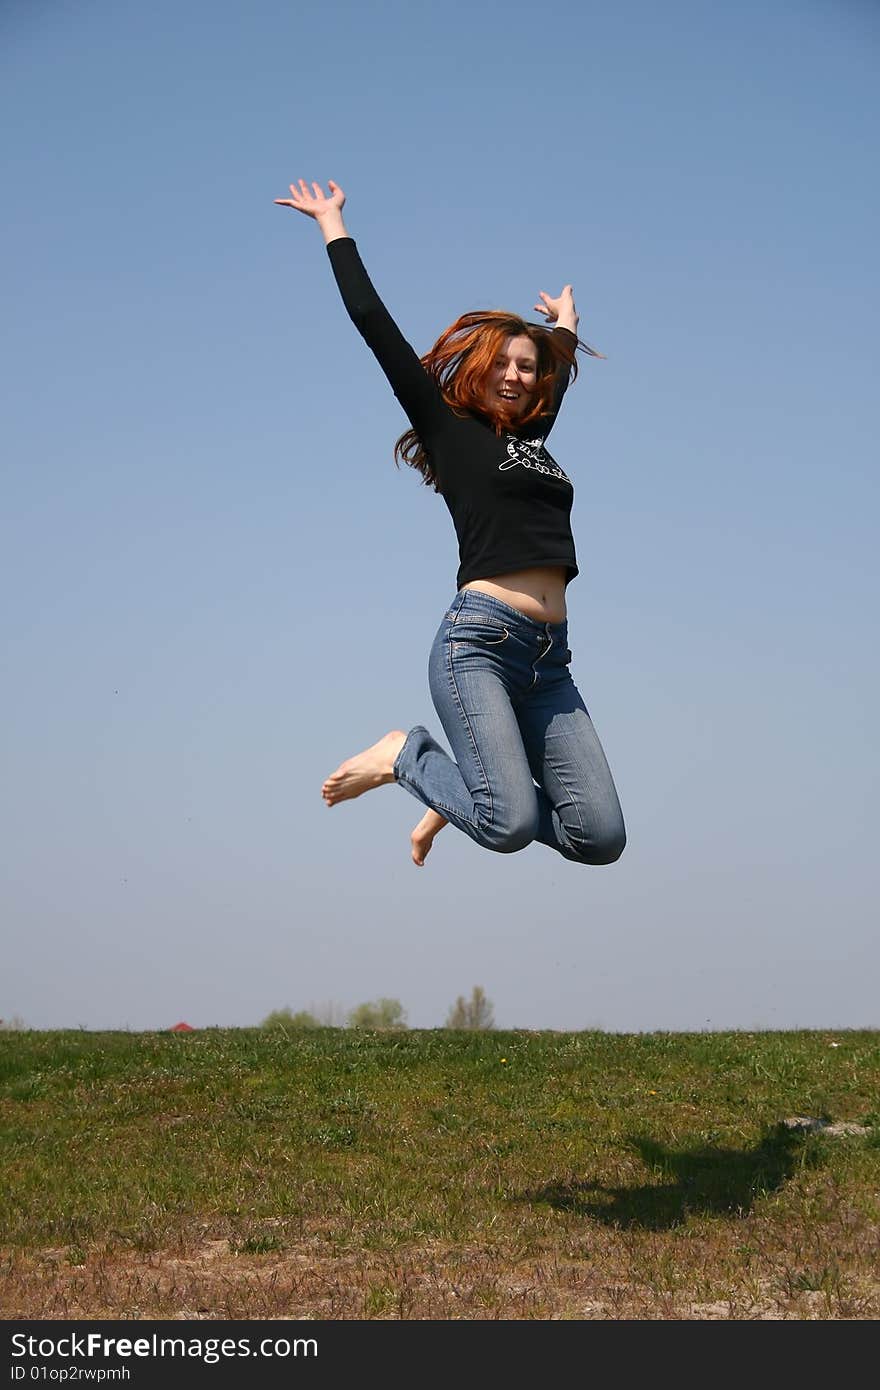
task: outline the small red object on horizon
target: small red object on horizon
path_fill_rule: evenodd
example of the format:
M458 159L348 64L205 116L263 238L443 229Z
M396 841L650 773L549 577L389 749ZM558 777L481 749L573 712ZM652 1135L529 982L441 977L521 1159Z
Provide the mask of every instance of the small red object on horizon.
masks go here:
M176 1032L185 1032L194 1031L193 1027L184 1021L181 1021L171 1027L169 1031Z

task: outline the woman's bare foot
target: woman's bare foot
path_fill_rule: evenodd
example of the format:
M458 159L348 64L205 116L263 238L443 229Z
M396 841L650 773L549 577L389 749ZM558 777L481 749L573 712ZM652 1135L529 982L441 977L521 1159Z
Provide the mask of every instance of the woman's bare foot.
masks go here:
M373 745L354 757L345 761L327 778L322 787L322 797L330 807L342 800L355 798L370 789L394 781L393 767L407 736L403 731L393 730Z
M415 864L420 867L424 865L425 859L432 846L435 835L447 825L448 821L432 809L429 809L415 828L411 834L412 858Z

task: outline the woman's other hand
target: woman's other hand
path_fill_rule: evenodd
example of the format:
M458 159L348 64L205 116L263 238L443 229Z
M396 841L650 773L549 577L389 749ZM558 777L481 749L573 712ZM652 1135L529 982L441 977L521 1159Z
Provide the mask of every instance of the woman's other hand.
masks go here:
M571 285L565 285L557 297L552 297L543 291L539 293L540 302L533 306L536 311L544 315L548 322L548 326L565 328L577 333L578 316L575 306L573 295L573 289Z

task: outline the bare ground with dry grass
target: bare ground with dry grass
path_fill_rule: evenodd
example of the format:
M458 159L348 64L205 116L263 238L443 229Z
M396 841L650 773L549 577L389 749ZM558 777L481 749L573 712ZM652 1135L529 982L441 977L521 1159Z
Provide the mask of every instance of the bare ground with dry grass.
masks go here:
M570 1231L534 1242L526 1253L522 1241L450 1246L439 1242L387 1251L339 1247L324 1231L285 1242L281 1251L260 1255L242 1253L229 1238L211 1238L170 1251L89 1253L82 1264L72 1264L68 1248L6 1253L0 1262L0 1307L5 1318L94 1319L703 1319L877 1319L880 1315L880 1273L877 1226L841 1209L833 1221L827 1207L822 1222L792 1239L786 1219L746 1218L733 1229L683 1230L673 1242L667 1232L617 1231L589 1226L574 1237Z

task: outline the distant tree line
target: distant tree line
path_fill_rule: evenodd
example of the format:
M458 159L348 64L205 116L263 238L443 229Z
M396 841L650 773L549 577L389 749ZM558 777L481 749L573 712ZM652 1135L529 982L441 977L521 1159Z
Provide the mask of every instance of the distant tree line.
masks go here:
M407 1013L400 1001L393 998L383 997L376 1000L362 1003L346 1013L338 1005L325 1005L295 1012L289 1007L273 1010L260 1023L261 1028L281 1028L289 1030L305 1030L323 1027L337 1027L381 1031L397 1031L407 1028ZM490 1030L495 1027L493 1006L480 985L473 987L469 1000L460 995L449 1010L444 1027L449 1029L462 1030Z

